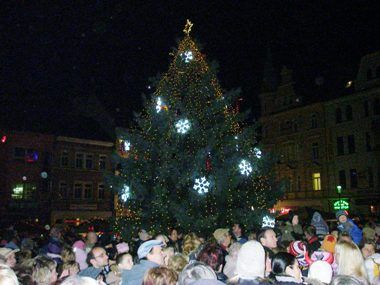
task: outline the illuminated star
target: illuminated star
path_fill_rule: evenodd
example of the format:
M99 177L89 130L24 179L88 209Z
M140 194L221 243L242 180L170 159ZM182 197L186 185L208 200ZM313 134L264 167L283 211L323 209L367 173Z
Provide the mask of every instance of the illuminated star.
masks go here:
M188 18L185 26L185 27L183 31L188 37L190 33L193 25L193 24Z

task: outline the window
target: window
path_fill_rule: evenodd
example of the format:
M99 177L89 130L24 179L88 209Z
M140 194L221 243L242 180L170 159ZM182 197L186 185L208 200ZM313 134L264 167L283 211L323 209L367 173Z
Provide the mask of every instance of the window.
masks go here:
M76 168L83 168L84 158L84 154L82 153L76 153Z
M335 112L335 115L336 123L341 123L342 121L342 112L340 108L337 108Z
M337 155L344 155L344 138L342 137L337 137Z
M11 195L12 199L17 200L31 200L34 198L35 198L36 189L36 185L33 183L18 183L13 186Z
M367 178L368 176L368 185L370 188L374 187L374 177L372 167L368 167L367 171L368 175Z
M312 129L317 128L317 118L316 114L312 114L311 117L311 127Z
M89 199L92 198L92 184L90 183L86 183L84 186L84 197L85 199Z
M375 98L374 101L373 109L374 115L379 115L380 113L380 102L379 98Z
M348 153L355 153L355 139L354 135L349 135L348 138Z
M367 71L367 80L371 80L373 77L372 71L373 70L369 69Z
M367 117L369 116L369 104L368 100L366 100L363 102L364 116Z
M314 191L318 191L321 190L321 177L320 173L313 173L312 175L313 185L313 189Z
M345 170L340 170L339 173L339 185L343 188L341 189L346 189L346 177Z
M353 188L357 188L358 186L358 178L357 174L356 169L350 169L350 183L351 189Z
M77 199L81 199L82 197L83 188L83 184L81 183L75 183L74 186L74 198Z
M99 184L98 187L98 197L99 201L100 199L104 199L105 197L105 188L104 184Z
M67 167L69 164L69 154L67 150L63 150L61 154L61 156L60 163L62 167Z
M68 197L67 193L68 195L67 190L67 183L65 182L60 182L59 185L59 192L63 198L64 197L66 198Z
M365 135L366 139L366 151L370 151L372 150L371 141L371 137L369 132L366 132L366 137Z
M86 169L93 169L93 155L91 154L86 154L85 158L86 157L85 161L86 163Z
M312 146L312 159L315 160L319 158L319 147L318 143L313 143Z
M107 156L104 155L100 155L99 158L99 170L106 170L106 164Z
M348 121L352 121L353 117L352 112L352 107L349 105L347 105L345 110L346 120Z

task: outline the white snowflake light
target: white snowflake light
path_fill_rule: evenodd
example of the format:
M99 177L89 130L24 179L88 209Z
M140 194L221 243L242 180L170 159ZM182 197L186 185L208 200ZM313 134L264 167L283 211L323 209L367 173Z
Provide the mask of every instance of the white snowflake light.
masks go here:
M259 148L255 147L253 150L255 156L259 159L262 157L262 152Z
M275 219L270 216L266 215L267 216L264 216L262 221L262 225L263 229L265 227L274 228L275 226Z
M186 62L184 63L189 63L192 59L193 61L193 55L192 51L186 51L183 53L181 53L181 58Z
M156 103L156 112L159 113L161 111L162 107L162 101L160 97L158 97Z
M190 123L188 119L180 119L176 124L175 126L177 130L178 133L183 134L184 134L188 132L190 128Z
M131 194L130 191L130 187L128 185L124 185L123 189L122 190L120 195L120 199L124 202L125 202L129 199Z
M250 162L247 161L243 159L243 161L242 159L239 165L240 173L243 175L249 176L252 171L253 170L251 165Z
M126 153L127 152L131 149L131 143L129 141L125 140L124 142L123 140L123 149Z
M205 177L203 177L195 179L195 183L193 187L194 190L198 192L198 194L203 194L208 193L210 184Z

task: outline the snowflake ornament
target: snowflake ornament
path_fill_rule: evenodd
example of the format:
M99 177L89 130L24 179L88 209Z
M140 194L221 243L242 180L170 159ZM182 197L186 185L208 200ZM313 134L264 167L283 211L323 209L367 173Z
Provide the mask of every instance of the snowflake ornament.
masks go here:
M125 202L129 199L131 194L130 191L130 187L126 185L125 184L122 190L121 189L120 199L124 202Z
M243 175L249 176L252 172L253 169L252 168L251 163L246 160L242 159L239 165L240 173Z
M162 100L161 97L158 97L156 101L156 112L159 113L162 109L167 110L168 108Z
M253 150L254 155L259 159L261 159L262 155L262 151L258 148L256 146Z
M203 177L195 179L195 183L193 187L194 190L198 192L198 194L203 194L208 193L210 184L205 177Z
M129 151L131 148L131 143L128 141L123 141L123 148L125 152Z
M183 134L184 134L188 132L190 128L190 123L188 119L180 119L176 124L175 126L177 130L178 133Z
M184 59L185 63L189 63L192 59L193 61L193 55L192 51L185 51L185 52L180 54L183 61Z
M262 228L268 227L270 228L274 228L275 226L275 219L272 217L267 215L263 217L262 224Z

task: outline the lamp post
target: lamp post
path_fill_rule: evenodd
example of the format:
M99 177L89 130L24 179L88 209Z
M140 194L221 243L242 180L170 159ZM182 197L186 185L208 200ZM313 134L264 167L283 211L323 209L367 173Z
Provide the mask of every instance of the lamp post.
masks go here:
M337 185L337 187L336 187L339 198L338 197L339 201L339 206L341 209L341 198L342 186L341 185Z

